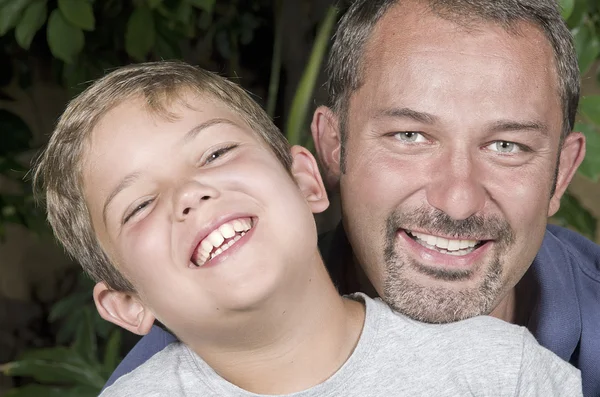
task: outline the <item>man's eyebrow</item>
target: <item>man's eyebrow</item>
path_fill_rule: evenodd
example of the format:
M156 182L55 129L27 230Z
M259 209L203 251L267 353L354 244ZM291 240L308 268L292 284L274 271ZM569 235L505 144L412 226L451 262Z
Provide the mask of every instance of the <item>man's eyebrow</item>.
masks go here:
M228 124L234 126L239 126L232 121L228 119L222 118L215 118L206 121L194 127L187 132L181 141L184 145L194 140L197 136L199 134L208 128L212 127L219 124Z
M386 117L391 118L408 118L421 123L428 124L433 124L438 121L438 117L432 114L411 109L406 107L400 108L388 108L378 111L376 117L378 118L382 118Z
M549 135L548 134L548 129L547 125L541 122L536 121L524 122L508 120L500 120L492 123L490 130L492 132L499 132L522 131L536 131L540 133L545 136Z
M129 174L123 178L115 188L110 193L105 201L103 208L103 219L105 225L106 221L107 210L112 200L123 190L130 186L139 178L140 174L138 171L133 173Z

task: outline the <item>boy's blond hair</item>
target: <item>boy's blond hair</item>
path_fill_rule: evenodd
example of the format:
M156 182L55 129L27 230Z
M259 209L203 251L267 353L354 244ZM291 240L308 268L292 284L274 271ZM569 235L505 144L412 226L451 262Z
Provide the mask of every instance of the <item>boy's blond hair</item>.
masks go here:
M82 159L85 148L92 131L107 112L127 100L141 98L147 107L148 111L170 119L177 116L168 111L173 101L181 100L184 93L199 94L218 100L237 113L260 138L269 146L285 168L289 171L292 163L288 142L262 109L240 86L212 73L181 62L154 62L128 66L115 70L94 83L69 104L59 120L46 148L39 158L32 172L34 190L44 198L49 222L57 238L63 245L69 254L79 261L83 268L96 282L103 281L111 288L119 291L134 292L134 288L110 261L96 237L88 208L84 199L82 173Z

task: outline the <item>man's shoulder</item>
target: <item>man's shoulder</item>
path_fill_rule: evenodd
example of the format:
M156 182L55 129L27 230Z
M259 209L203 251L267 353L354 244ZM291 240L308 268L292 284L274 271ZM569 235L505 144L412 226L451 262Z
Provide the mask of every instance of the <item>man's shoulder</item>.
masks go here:
M562 227L554 225L548 225L547 232L541 249L552 256L561 255L565 255L576 268L584 272L589 276L600 282L600 246L589 239L578 233Z

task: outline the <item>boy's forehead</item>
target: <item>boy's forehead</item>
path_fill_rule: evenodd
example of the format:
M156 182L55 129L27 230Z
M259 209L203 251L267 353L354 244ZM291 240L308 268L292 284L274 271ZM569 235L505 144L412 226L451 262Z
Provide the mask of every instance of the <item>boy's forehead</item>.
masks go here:
M180 132L187 127L192 127L214 119L224 120L258 138L258 134L250 129L248 124L241 115L223 102L208 95L202 95L190 93L185 93L171 98L164 98L159 102L151 101L141 96L137 96L124 100L101 116L88 137L88 152L101 141L109 141L116 146L118 142L143 135L147 136L156 133Z

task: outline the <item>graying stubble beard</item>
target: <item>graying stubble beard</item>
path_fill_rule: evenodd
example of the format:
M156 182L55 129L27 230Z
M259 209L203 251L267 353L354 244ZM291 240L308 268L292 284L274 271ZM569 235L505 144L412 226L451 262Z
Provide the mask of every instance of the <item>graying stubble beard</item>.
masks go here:
M383 292L383 299L395 310L416 320L429 323L445 323L457 321L479 315L490 313L503 286L502 278L503 266L500 254L514 242L514 237L511 229L507 222L498 218L485 218L474 216L462 221L455 221L441 211L428 211L424 209L419 209L409 214L392 214L388 217L384 255L385 269ZM479 285L470 289L457 290L441 287L427 287L417 284L404 274L403 269L412 268L439 280L456 281L468 279L473 274L471 270L451 272L428 268L411 259L403 260L396 251L396 232L402 225L409 225L433 232L450 235L455 234L484 234L493 236L496 244L494 257L485 270L485 275Z

